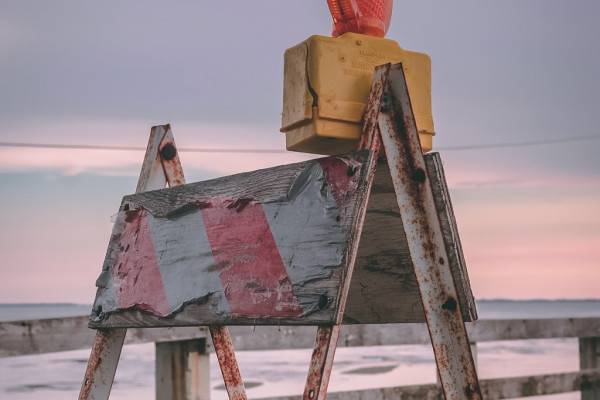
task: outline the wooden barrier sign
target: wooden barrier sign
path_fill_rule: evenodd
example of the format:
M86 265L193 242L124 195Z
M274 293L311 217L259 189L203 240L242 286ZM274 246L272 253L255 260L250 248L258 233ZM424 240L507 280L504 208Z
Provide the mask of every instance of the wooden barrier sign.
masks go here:
M366 165L371 153L365 150L344 156L330 157L161 190L127 196L123 199L102 272L90 326L95 328L194 325L319 325L336 322L340 290L349 275L349 244L358 238L357 221L358 210L368 198L366 216L344 316L344 323L380 323L424 321L424 316L389 171L386 165L381 165L374 178L372 193L368 197ZM460 300L465 320L472 320L475 310L469 288L457 233L438 153L425 155L431 182L438 197L446 245L455 282L459 284Z
M97 285L98 289L89 325L98 330L79 399L107 400L127 328L208 325L230 400L247 399L227 325L314 325L318 327L304 394L304 400L325 400L336 346L342 324L427 322L443 392L447 400L481 400L481 394L464 321L476 320L476 312L440 156L436 153L422 154L402 65L379 67L376 71L365 116L361 145L356 152L230 176L186 185L169 125L153 128L136 193L123 198Z

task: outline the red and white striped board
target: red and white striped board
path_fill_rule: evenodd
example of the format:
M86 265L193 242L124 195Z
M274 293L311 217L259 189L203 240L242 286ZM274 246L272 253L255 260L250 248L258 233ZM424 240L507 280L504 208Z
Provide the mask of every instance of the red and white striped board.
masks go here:
M347 156L328 158L264 170L152 192L127 196L123 200L109 247L93 309L92 326L97 327L200 324L255 324L310 321L314 323L334 322L340 284L347 261L348 242L353 232L355 215L365 193L364 165L371 153L364 151Z
M123 200L100 278L90 326L95 328L120 327L240 324L263 325L317 325L338 323L339 298L348 267L349 243L355 238L359 208L365 207L368 176L365 171L371 152L362 151L343 156L330 157L160 190L127 196ZM370 198L344 317L344 323L378 323L423 321L424 317L388 167L377 169ZM456 235L448 234L448 247L457 255L450 258L461 286L460 299L465 319L471 320L475 311ZM445 188L438 155L428 155L432 181L436 187ZM451 210L444 202L442 209L450 217L446 223L450 229L453 221Z

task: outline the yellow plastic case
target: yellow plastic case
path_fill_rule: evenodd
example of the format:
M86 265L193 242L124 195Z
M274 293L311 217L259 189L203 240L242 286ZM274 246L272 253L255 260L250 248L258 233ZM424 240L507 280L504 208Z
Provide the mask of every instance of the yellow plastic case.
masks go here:
M396 41L352 33L347 33L339 37L313 36L285 52L284 83L284 95L281 131L286 134L286 146L288 150L301 152L332 155L345 153L355 150L361 133L361 119L364 112L371 85L372 75L376 66L388 63L402 63L420 136L423 151L431 150L434 131L431 107L431 63L428 55L402 49Z

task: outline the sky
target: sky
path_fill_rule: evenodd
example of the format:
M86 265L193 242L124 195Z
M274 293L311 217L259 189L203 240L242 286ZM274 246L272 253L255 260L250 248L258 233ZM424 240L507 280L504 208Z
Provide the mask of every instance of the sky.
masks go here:
M595 0L458 0L450 2L426 0L396 1L389 37L399 42L402 47L427 53L432 57L433 109L436 131L434 148L441 149L474 293L477 298L600 298L600 139L546 145L456 151L448 147L600 135L597 118L600 111L600 23L600 3ZM325 0L148 1L106 2L3 0L0 4L0 142L22 142L145 146L151 125L171 123L179 147L285 148L284 137L279 131L282 100L283 51L313 34L330 34L331 22ZM92 302L114 215L123 195L133 192L144 152L131 151L61 150L0 147L0 255L0 302ZM312 158L302 154L180 154L189 182Z

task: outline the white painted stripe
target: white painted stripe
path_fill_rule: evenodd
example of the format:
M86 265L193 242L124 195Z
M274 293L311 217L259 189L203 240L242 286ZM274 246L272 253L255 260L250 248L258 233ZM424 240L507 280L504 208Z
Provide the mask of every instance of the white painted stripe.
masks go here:
M338 267L342 262L347 243L346 235L338 219L340 211L333 195L325 180L323 171L319 163L312 163L299 175L290 191L289 200L285 202L267 203L263 205L272 233L292 284L296 285L327 276L332 273L332 268ZM309 304L314 306L319 301L299 298L300 302L304 306Z
M195 210L174 220L163 218L150 217L149 223L151 228L157 260L162 277L167 297L172 312L182 307L186 302L195 301L203 302L210 295L210 303L217 313L229 312L229 307L220 281L219 274L206 233L204 224L200 210Z

